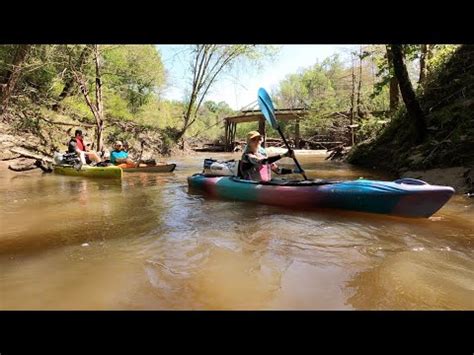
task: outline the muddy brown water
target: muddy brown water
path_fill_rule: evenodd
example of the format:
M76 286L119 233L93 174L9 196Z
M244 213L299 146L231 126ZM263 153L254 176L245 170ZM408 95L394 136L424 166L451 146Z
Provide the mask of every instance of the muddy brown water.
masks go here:
M18 173L2 170L0 176L0 309L474 309L474 201L458 194L430 219L409 219L327 210L303 211L242 202L210 200L201 195L188 193L186 177L200 170L204 157L232 158L238 156L207 153L173 160L179 165L174 173L126 175L121 182L37 173ZM341 179L365 178L390 179L384 173L357 169L342 163L327 162L319 155L304 155L299 159L310 177Z

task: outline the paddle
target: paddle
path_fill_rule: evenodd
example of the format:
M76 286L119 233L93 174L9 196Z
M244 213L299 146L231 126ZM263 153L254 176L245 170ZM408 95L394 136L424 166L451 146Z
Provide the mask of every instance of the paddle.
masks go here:
M272 101L269 95L263 87L258 90L258 100L259 106L265 118L273 128L277 130L282 138L287 149L290 151L292 150L289 145L282 132L276 119L274 111L275 111ZM300 171L305 180L308 180L303 169L301 167L295 156L293 156L293 160Z

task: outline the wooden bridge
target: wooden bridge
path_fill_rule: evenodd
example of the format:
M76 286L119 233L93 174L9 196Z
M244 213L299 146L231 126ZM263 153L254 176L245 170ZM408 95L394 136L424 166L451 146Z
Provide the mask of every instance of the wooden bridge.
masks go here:
M259 122L259 126L258 130L263 137L265 143L266 131L266 120L260 110L247 110L243 111L242 110L240 115L228 117L224 118L225 122L225 151L232 151L235 147L235 142L236 128L238 123L249 122ZM308 111L302 108L297 108L293 109L279 109L275 110L275 115L278 121L286 121L295 120L295 143L298 147L300 138L300 121L306 118Z

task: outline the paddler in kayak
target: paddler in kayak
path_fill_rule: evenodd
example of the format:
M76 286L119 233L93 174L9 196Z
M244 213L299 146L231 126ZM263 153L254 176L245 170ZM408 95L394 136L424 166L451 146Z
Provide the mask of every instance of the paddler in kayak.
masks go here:
M68 153L75 153L79 158L82 164L92 164L94 165L101 162L101 159L96 152L86 150L88 149L84 141L84 136L82 130L75 130L75 136L71 138L68 144Z
M115 165L121 168L129 168L146 167L150 165L144 164L139 164L130 159L128 153L125 149L124 144L120 141L116 141L114 144L114 150L110 154L110 162Z
M286 174L299 173L298 169L292 169L280 168L275 162L285 157L289 157L293 158L294 154L293 150L290 150L285 153L270 157L269 158L265 150L261 145L263 139L261 135L258 131L250 131L247 136L247 144L243 152L241 159L239 171L242 178L247 180L260 181L270 181L272 171L278 174Z
M137 167L137 164L130 159L127 152L124 149L123 143L120 141L116 141L113 146L114 150L110 153L110 162L113 164L118 166L122 168L133 168Z

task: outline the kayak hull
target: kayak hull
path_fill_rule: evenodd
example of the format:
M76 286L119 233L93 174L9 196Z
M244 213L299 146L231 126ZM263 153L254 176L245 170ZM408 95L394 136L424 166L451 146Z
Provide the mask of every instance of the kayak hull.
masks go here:
M134 168L123 168L123 171L127 173L134 173L139 172L139 173L143 172L152 173L161 173L172 172L176 169L176 164L162 164L164 165L159 165L146 167Z
M429 217L441 208L451 197L454 193L454 189L448 186L439 186L426 184L416 185L405 183L367 180L362 179L351 181L328 183L303 183L299 185L283 185L261 184L232 177L207 177L201 174L196 174L188 178L189 188L201 191L214 197L235 200L248 201L293 208L297 207L306 208L331 208L416 218Z
M71 176L75 176L96 178L117 179L121 179L123 175L123 172L121 168L115 166L101 167L82 166L80 170L78 170L71 166L53 166L54 173L64 175Z

